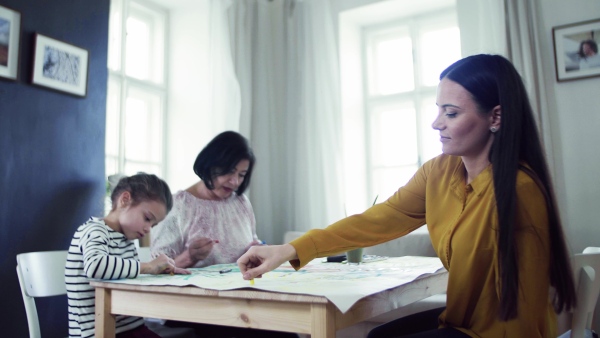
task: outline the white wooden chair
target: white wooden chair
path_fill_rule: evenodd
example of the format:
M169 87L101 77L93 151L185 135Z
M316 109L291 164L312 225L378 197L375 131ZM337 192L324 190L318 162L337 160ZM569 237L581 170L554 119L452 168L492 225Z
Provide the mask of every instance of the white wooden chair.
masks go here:
M572 258L572 266L574 273L575 284L577 289L577 306L573 311L572 316L571 329L558 338L592 338L591 324L597 300L600 293L600 247L588 247L580 254L575 254Z
M40 297L47 297L67 294L64 279L65 264L67 255L67 250L63 251L53 251L22 253L17 255L17 266L16 268L26 312L30 338L40 338L41 336L38 313L35 302L35 298Z
M62 251L49 251L22 253L17 255L17 273L25 307L30 335L30 338L40 338L41 336L38 313L35 303L35 298L62 295L66 295L65 279L64 274L67 255L67 250ZM163 338L191 338L195 337L194 331L189 328L173 328L167 327L158 323L146 320L146 325Z

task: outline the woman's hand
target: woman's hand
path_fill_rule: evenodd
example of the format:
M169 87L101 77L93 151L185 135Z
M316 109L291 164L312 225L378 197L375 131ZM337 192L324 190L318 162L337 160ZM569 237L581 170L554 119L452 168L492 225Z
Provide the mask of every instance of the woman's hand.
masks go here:
M187 250L183 251L179 256L175 257L175 264L181 267L186 268L195 266L198 261L205 259L209 255L212 250L214 244L220 241L204 237L202 237L190 241Z
M165 273L176 274L190 274L190 271L188 270L176 267L174 260L165 255L161 253L158 257L147 263L140 263L140 273L147 274L160 274Z
M194 240L190 242L188 249L190 259L194 262L192 265L201 260L205 259L209 255L212 250L214 243L218 243L218 241L214 241L209 238L203 237Z
M292 245L288 244L276 245L270 246L266 245L260 246L253 246L243 255L236 261L245 280L250 280L254 278L261 278L263 274L272 270L278 267L285 262L297 258L296 250Z

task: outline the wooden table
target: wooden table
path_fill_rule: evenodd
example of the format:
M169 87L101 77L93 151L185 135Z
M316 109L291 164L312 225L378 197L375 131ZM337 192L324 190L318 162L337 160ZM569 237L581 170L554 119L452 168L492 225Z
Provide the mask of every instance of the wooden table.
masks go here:
M127 315L193 322L311 334L311 338L333 338L338 330L425 298L446 291L448 272L443 270L436 273L423 276L409 283L368 296L358 301L346 313L342 313L324 296L305 295L264 291L252 289L243 289L223 291L210 290L194 286L151 286L122 284L99 281L90 282L96 289L96 337L115 337L115 314Z

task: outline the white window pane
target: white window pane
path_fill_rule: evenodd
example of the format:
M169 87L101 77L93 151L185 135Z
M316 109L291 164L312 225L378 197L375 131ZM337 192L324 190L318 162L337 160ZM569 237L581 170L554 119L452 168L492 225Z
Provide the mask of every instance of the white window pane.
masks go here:
M379 41L376 45L374 53L375 53L373 69L375 70L375 92L372 94L380 95L384 95L410 91L414 89L414 76L413 63L412 42L409 37L398 38Z
M153 174L162 177L162 173L158 164L152 164L135 162L125 161L125 169L124 171L126 175L133 175L142 172L149 174Z
M119 173L118 162L118 158L113 156L106 156L105 161L105 174L107 178L110 175Z
M107 97L106 127L105 151L106 155L113 156L118 156L119 152L119 142L120 108L120 94L121 90L120 83L114 80L109 80L108 84Z
M126 44L126 74L133 77L144 80L149 79L149 58L151 54L150 45L150 28L147 22L145 22L135 17L128 17L126 27L127 31Z
M371 148L373 166L393 166L417 163L418 159L417 127L415 110L410 108L398 108L396 109L384 110L374 113L371 124L371 137L372 141Z
M125 158L129 160L153 162L160 162L161 158L161 148L162 140L160 136L162 132L161 118L162 102L160 96L134 89L130 89L126 100L125 117Z
M111 0L110 8L109 25L108 61L108 68L114 71L119 71L121 68L121 46L123 5L122 0Z
M458 27L452 27L444 29L426 32L422 35L421 40L422 47L420 55L421 71L423 85L428 86L436 86L439 81L439 76L442 71L451 64L461 58L461 54L460 33Z
M375 169L372 175L373 179L372 183L372 192L373 196L378 196L378 202L383 202L395 193L398 189L406 184L414 175L418 168L418 166L416 165L391 168L385 168Z
M164 64L166 29L167 14L158 9L147 7L132 1L126 23L127 34L126 41L126 74L138 79L150 81L158 84L162 84L164 80Z
M442 146L440 140L439 131L433 129L432 124L437 116L437 107L435 104L435 97L423 100L421 108L421 125L422 161L423 163L432 158L442 153Z
M167 11L149 2L133 0L111 0L108 66L110 73L107 96L106 139L106 175L118 173L134 174L138 171L149 171L160 173L163 157L163 113L165 97L164 85L164 62L166 55L165 44L167 24ZM136 81L130 81L133 76Z

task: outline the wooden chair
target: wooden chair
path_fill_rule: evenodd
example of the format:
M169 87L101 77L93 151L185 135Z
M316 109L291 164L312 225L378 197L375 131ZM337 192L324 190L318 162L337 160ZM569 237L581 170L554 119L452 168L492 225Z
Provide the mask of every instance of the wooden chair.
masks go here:
M66 295L66 289L64 279L65 264L67 255L67 250L62 251L53 251L22 253L17 255L17 266L16 268L27 317L30 338L40 338L41 336L38 313L35 302L35 298L40 297L47 297L61 295Z
M580 254L575 254L572 259L572 263L574 274L578 302L577 307L573 309L572 318L571 329L558 338L584 338L592 337L592 333L591 324L597 300L600 293L600 247L588 247Z
M35 302L35 298L40 297L47 297L61 295L66 295L65 277L64 277L67 254L66 250L62 251L49 251L22 253L17 255L17 265L16 269L21 289L26 312L30 336L30 338L40 338L41 336L38 314ZM191 338L195 337L193 330L188 328L172 328L147 320L146 325L152 330L164 338Z

